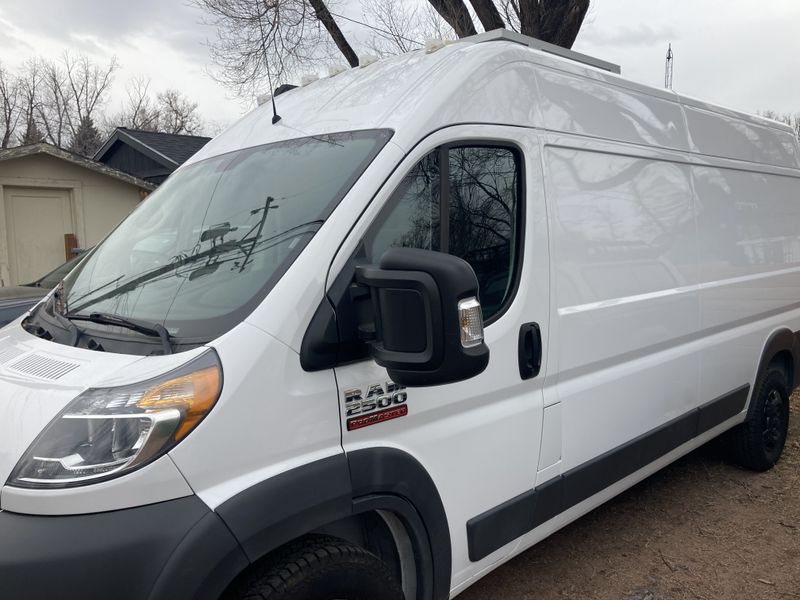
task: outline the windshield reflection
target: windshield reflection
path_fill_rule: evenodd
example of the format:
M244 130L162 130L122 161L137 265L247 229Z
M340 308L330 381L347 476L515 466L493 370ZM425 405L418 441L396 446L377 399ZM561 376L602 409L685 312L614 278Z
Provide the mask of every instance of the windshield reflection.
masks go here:
M239 322L264 297L322 225L329 214L390 137L389 131L377 130L308 137L230 153L180 169L153 194L65 280L63 298L67 316L85 316L97 312L164 325L172 336L195 339L211 339Z

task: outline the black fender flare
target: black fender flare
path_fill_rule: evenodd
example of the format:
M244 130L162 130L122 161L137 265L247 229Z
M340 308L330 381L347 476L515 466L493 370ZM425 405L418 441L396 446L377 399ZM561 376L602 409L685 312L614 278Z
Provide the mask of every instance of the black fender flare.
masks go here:
M800 367L800 341L798 338L798 333L793 332L787 328L782 328L772 332L764 345L756 374L756 380L754 384L764 375L770 362L779 352L788 351L792 358L792 373L789 374L792 380L788 381L791 392L797 384L798 367Z
M425 468L410 454L393 448L377 447L339 454L305 464L265 480L235 495L216 508L218 514L240 544L250 564L286 543L318 528L344 518L371 510L385 510L395 513L402 521L412 542L418 562L417 568L418 596L427 600L439 600L448 598L451 575L451 550L449 529L443 505L435 484Z
M426 596L437 600L449 598L452 562L450 533L445 511L437 488L427 471L414 457L403 451L393 448L380 447L358 450L348 454L354 499L378 494L395 496L404 499L415 509L424 526L430 551L430 585L426 577L422 579L423 588L430 590ZM415 535L410 523L405 522L410 535ZM423 540L411 541L416 545L424 545ZM420 556L420 562L424 564L426 556ZM418 565L418 579L421 570ZM427 565L422 564L423 569L427 569ZM422 535L417 531L416 536Z

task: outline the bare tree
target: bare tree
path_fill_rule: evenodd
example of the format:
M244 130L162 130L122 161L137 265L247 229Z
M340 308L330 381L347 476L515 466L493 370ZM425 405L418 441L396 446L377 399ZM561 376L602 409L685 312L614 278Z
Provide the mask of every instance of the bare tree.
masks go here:
M500 28L505 28L506 25L502 18L500 13L492 0L469 0L477 17L480 21L485 31L489 31Z
M333 13L324 0L190 0L206 13L205 23L217 27L217 38L211 45L212 58L220 68L215 77L241 95L256 95L267 82L275 87L310 66L317 66L336 51L353 67L358 63L355 50L336 22L339 18L358 24L356 20ZM419 0L434 10L419 11L413 0L362 0L362 9L366 22L361 24L372 31L365 45L379 55L412 50L424 42L419 33L434 23L433 30L450 31L459 37L477 34L476 22L485 30L509 28L567 48L574 43L589 7L590 0L467 0L429 0Z
M579 32L590 5L590 0L499 0L500 8L491 0L469 0L476 16L486 31L498 28L508 28L566 48L571 48ZM428 0L445 20L453 27L459 37L475 34L475 30L470 13L462 0Z
M45 62L38 59L31 59L28 71L36 69L41 73L41 84L37 94L38 101L36 105L37 118L41 123L45 133L50 142L59 147L66 147L70 132L69 124L71 119L70 110L71 112L67 78L62 68L54 61Z
M44 137L37 123L37 118L41 108L41 93L43 82L43 69L40 59L32 58L25 61L17 78L20 93L19 118L26 128L18 138L21 144L39 143Z
M519 16L520 32L566 48L571 48L580 30L589 7L590 0L510 0L517 3L516 12Z
M217 37L210 47L212 58L222 69L214 75L218 80L244 95L252 95L270 78L275 85L309 67L332 57L334 48L354 67L358 62L352 47L336 24L335 19L322 0L315 0L313 5L305 0L191 0L206 13L205 23L217 27Z
M19 118L18 106L20 95L19 83L14 75L10 73L0 63L0 128L0 134L0 148L7 148L9 145L14 134Z
M451 38L455 37L455 32L433 9L429 3L417 4L392 0L361 0L362 12L365 21L376 24L366 44L373 53L381 57L410 51L423 47L426 40Z
M36 59L29 61L28 73L33 69L40 73L41 83L36 93L39 100L36 104L37 117L50 141L61 148L71 144L83 122L94 121L98 110L103 104L111 88L114 73L118 67L116 59L112 57L107 65L99 65L92 62L86 55L75 55L65 52L60 61L43 61Z
M66 51L62 57L68 89L68 95L71 109L68 113L68 120L73 136L82 122L93 119L96 111L103 103L108 92L113 82L113 76L118 67L117 57L112 57L107 65L103 66L94 63L85 55L75 56Z
M416 24L418 19L419 6L394 0L362 0L362 13L365 20L374 22L376 26L367 45L378 56L407 52L417 48L421 45L417 38Z
M176 90L170 89L158 95L159 115L158 130L168 133L177 134L198 134L202 127L202 122L197 112L198 105Z
M792 113L780 113L770 110L766 110L758 113L763 117L784 123L790 126L794 129L797 136L800 137L800 113L790 114Z
M102 128L108 136L118 127L124 127L146 131L158 131L160 114L157 104L150 93L151 83L150 79L142 76L138 76L130 79L126 86L126 98L119 112L103 115Z
M141 77L136 77L129 82L126 88L127 100L120 112L104 118L103 129L110 134L117 126L147 131L195 135L201 133L204 123L198 112L198 103L192 101L179 91L174 89L169 89L153 97L150 91L151 80Z
M477 32L466 4L461 0L428 0L433 7L456 33L458 37L464 37L477 34Z
M151 80L141 77L137 77L130 81L126 89L128 100L128 116L125 120L125 125L134 129L155 131L158 130L159 120L159 112L158 108L152 100L150 96L150 92Z

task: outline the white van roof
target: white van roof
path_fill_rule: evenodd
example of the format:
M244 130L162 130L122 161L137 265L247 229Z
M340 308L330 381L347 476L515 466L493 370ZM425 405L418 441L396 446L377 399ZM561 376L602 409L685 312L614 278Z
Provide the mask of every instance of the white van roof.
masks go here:
M273 126L271 102L264 103L205 146L189 163L237 149L298 137L353 130L388 128L396 131L392 141L405 150L430 131L458 123L493 123L531 127L781 167L800 170L796 138L792 128L767 119L724 108L666 90L637 83L614 73L615 65L566 51L560 56L524 43L524 36L490 33L462 39L434 52L419 50L378 61L364 67L351 69L282 94L275 99L281 120Z

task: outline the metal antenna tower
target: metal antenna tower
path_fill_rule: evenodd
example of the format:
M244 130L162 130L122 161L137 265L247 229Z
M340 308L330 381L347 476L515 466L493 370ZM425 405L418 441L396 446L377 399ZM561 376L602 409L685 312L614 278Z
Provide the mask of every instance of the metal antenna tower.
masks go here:
M671 48L671 44L670 42L666 56L665 73L665 88L672 90L673 86L673 70L674 56Z

